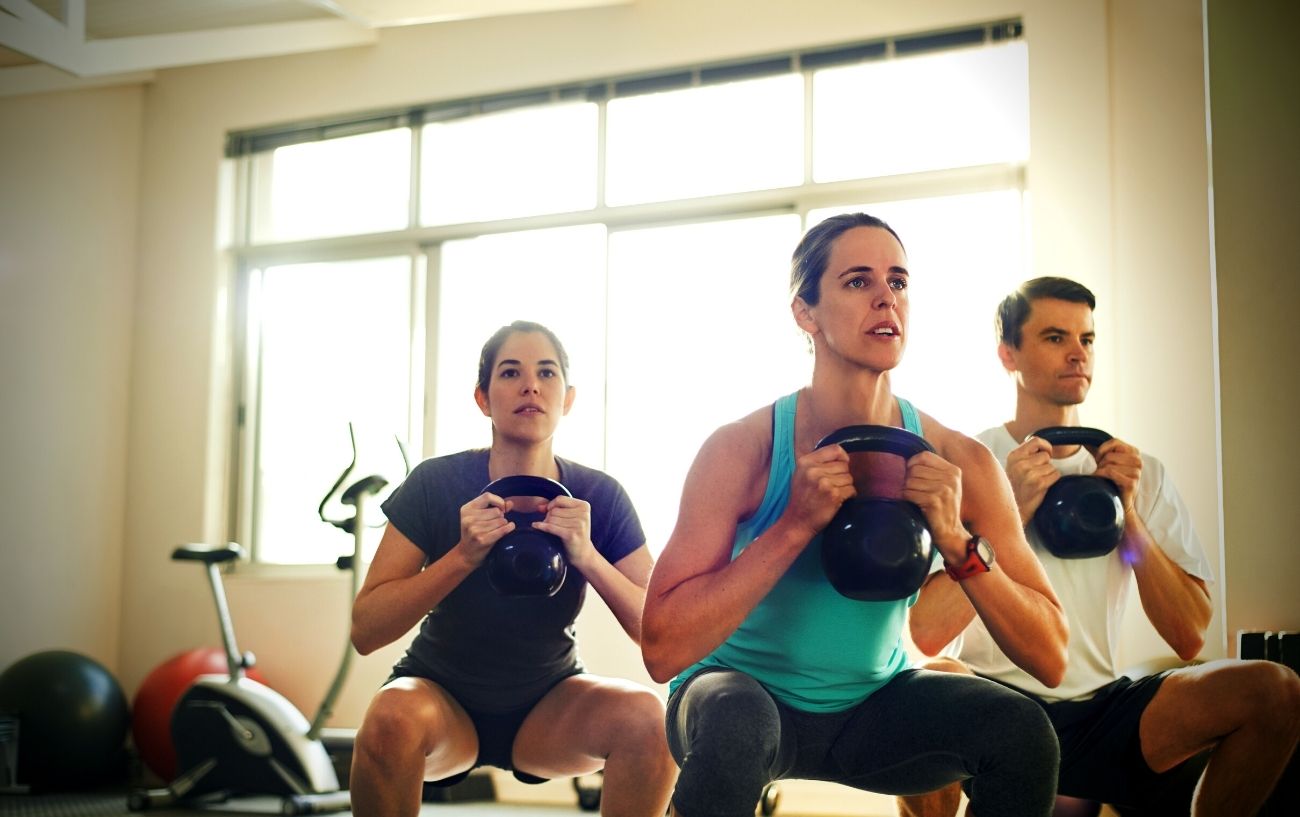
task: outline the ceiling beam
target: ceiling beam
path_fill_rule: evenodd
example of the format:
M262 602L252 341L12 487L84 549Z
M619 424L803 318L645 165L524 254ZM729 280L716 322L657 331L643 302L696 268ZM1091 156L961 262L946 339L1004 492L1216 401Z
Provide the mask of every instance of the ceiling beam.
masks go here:
M87 0L60 0L61 20L49 14L28 0L0 0L0 45L81 80L135 74L172 67L286 55L374 44L380 28L513 14L523 14L631 4L636 0L301 0L334 15L328 18L128 37L86 38ZM12 93L12 87L51 84L53 74L29 70L33 65L0 69L0 94Z
M304 0L309 3L349 18L365 21L369 26L384 27L444 22L504 15L523 14L629 4L635 0Z
M87 41L84 46L83 75L97 75L125 71L135 71L295 54L323 50L370 45L378 40L378 31L339 19L325 19L257 25L133 37L119 37Z
M70 35L81 40L85 40L85 21L86 17L85 0L62 0L62 18L66 28Z
M79 48L85 40L82 36L73 37L66 26L26 0L0 0L0 45L76 75L79 58Z
M78 77L93 77L207 63L284 55L373 44L378 38L377 30L342 19L321 19L131 37L87 39L25 0L0 0L0 44ZM70 18L84 18L84 13L71 13Z

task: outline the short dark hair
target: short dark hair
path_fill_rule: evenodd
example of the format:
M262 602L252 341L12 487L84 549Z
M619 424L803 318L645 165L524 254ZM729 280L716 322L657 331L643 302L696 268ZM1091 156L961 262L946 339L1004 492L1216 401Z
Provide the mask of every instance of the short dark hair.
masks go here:
M517 320L496 330L483 346L479 359L477 384L479 389L486 394L489 388L492 371L501 347L509 336L516 333L540 333L546 336L555 348L562 377L568 384L569 358L562 344L553 331L541 324L531 321Z
M887 230L902 245L902 241L891 227L880 218L859 212L835 215L820 222L807 231L792 254L790 286L791 295L800 297L811 307L819 302L819 283L828 263L830 252L836 239L845 232L856 227L873 227Z
M1025 282L999 304L995 318L995 331L999 342L1018 349L1022 342L1022 328L1030 312L1033 301L1048 298L1087 304L1089 308L1095 310L1095 296L1088 288L1072 280L1059 277L1040 277Z

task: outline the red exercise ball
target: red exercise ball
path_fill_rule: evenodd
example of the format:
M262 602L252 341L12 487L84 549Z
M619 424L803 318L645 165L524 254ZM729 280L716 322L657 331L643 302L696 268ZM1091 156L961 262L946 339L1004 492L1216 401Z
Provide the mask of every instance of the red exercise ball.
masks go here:
M198 676L210 674L228 675L228 666L225 651L217 647L200 647L174 655L155 668L145 677L135 695L132 705L132 734L134 743L140 757L147 767L164 781L170 781L178 774L176 755L171 736L170 723L172 712L182 695ZM249 678L265 684L265 679L254 667L245 672Z

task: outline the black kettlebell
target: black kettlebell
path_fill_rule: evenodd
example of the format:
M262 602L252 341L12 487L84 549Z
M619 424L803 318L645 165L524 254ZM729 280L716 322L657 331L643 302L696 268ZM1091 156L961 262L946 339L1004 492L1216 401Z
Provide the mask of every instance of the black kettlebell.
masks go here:
M933 553L933 545L925 518L919 507L910 501L875 497L852 497L844 502L822 534L822 567L832 586L845 597L862 601L891 601L907 598L919 589L929 575ZM842 428L824 437L816 447L838 444L848 452L886 452L909 458L923 451L935 451L924 438L903 429L886 426L856 425Z
M497 592L505 596L553 596L559 591L566 577L567 567L562 541L556 536L533 528L530 523L544 519L545 515L539 512L510 510L505 517L516 524L516 529L502 537L493 547L485 560L488 581ZM491 493L501 497L540 497L547 500L572 495L561 483L546 478L527 475L503 477L488 484L480 493Z
M1048 489L1032 520L1040 540L1049 553L1061 559L1078 559L1105 556L1112 552L1121 540L1125 523L1124 512L1117 485L1107 478L1090 475L1067 475L1060 478ZM1096 428L1059 426L1041 429L1033 434L1052 445L1072 445L1099 446L1112 438L1110 434Z

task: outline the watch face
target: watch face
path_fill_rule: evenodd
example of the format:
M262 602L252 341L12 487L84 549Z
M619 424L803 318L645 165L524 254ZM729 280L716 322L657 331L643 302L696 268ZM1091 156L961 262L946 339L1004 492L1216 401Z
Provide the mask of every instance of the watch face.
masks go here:
M978 537L975 546L976 553L983 562L987 565L992 565L995 559L995 555L990 543L983 537Z

